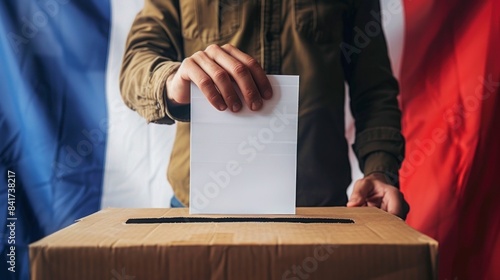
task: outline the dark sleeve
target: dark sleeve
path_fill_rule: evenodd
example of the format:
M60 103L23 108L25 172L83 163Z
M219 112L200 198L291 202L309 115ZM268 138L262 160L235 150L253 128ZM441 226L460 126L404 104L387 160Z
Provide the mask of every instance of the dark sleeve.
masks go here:
M356 132L356 138L353 148L359 161L360 167L365 176L375 172L385 173L393 183L397 185L399 168L404 157L404 139L401 133L401 112L398 105L397 96L399 92L398 84L392 73L385 39L381 25L380 12L380 5L378 0L360 0L354 2L351 13L346 18L344 36L345 40L340 46L347 81L349 85L351 102L350 106L355 120Z
M127 39L120 77L120 86L122 98L128 107L136 111L149 122L172 124L176 120L182 120L189 117L189 106L184 106L173 108L169 108L166 96L166 82L168 77L177 70L183 58L182 41L178 1L145 0L144 8L135 18Z

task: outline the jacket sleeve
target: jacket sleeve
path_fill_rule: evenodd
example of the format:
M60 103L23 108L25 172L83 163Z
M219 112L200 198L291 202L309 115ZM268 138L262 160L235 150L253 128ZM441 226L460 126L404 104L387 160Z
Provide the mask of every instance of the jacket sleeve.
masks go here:
M398 185L398 171L404 156L404 139L401 133L401 112L398 105L397 96L399 92L398 84L392 73L387 51L386 41L382 30L380 14L380 5L378 0L355 0L353 10L346 25L344 37L346 41L341 44L341 50L347 81L349 85L351 102L350 106L355 120L356 132L356 139L353 147L365 176L375 172L385 173L393 185Z
M182 120L189 117L189 106L176 107L172 110L167 104L166 91L166 81L169 75L177 70L183 58L183 51L178 1L145 0L144 8L135 18L127 39L120 77L120 86L122 98L128 107L136 111L149 122L171 124L176 120Z

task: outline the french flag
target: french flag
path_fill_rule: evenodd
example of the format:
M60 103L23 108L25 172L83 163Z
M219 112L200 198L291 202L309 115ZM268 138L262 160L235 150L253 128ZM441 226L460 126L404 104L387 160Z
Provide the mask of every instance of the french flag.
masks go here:
M107 207L168 207L172 192L165 176L176 126L149 124L124 105L119 92L118 79L126 37L136 13L142 8L143 0L1 0L0 8L0 279L29 279L28 244L73 223L77 219ZM401 85L400 101L403 113L403 132L407 140L406 158L400 172L401 188L412 207L406 223L440 242L439 279L500 279L500 268L496 265L500 259L500 181L496 176L500 170L500 55L500 1L381 0L383 25L388 41L393 70ZM354 136L352 117L346 119L346 136L352 143ZM357 163L351 153L353 180L360 178Z
M123 104L118 87L118 78L126 37L134 17L144 3L140 0L62 0L18 1L2 0L0 8L0 111L0 149L1 157L0 210L1 246L0 279L29 279L28 244L73 223L77 219L107 207L168 207L172 191L166 179L166 170L176 127L148 124ZM8 219L7 173L15 172L15 272L9 271L10 252Z

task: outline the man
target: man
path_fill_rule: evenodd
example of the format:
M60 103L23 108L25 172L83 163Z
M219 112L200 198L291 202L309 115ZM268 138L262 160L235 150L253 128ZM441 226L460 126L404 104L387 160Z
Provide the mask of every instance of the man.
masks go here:
M175 194L173 202L189 205L189 122L190 83L194 82L217 110L231 110L237 113L244 105L257 112L272 95L272 90L265 74L281 74L300 75L300 99L298 137L297 206L329 206L338 205L357 206L375 206L404 218L409 209L397 186L397 176L404 151L404 140L400 132L400 112L397 101L398 85L391 72L384 35L381 31L379 2L363 0L296 0L292 1L194 0L169 1L165 0L146 0L144 8L136 17L128 38L121 76L122 95L126 104L150 122L170 124L177 120L177 132L168 172L168 177ZM353 147L365 177L356 182L351 199L347 202L346 189L351 182L347 143L344 134L344 80L349 84L351 105L356 127L356 141ZM233 80L242 91L244 100L239 99L232 86Z

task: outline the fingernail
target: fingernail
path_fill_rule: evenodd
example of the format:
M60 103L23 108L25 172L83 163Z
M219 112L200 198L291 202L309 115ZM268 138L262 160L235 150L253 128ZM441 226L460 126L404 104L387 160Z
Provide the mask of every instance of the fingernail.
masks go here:
M260 109L262 106L262 101L260 100L258 101L254 101L251 106L251 110L255 111Z
M220 104L218 108L219 108L220 111L223 111L227 109L227 105L223 104Z
M270 99L272 96L272 92L271 90L267 90L263 93L263 97L266 99Z
M239 111L241 109L241 105L238 103L234 103L232 106L232 111L235 112Z

